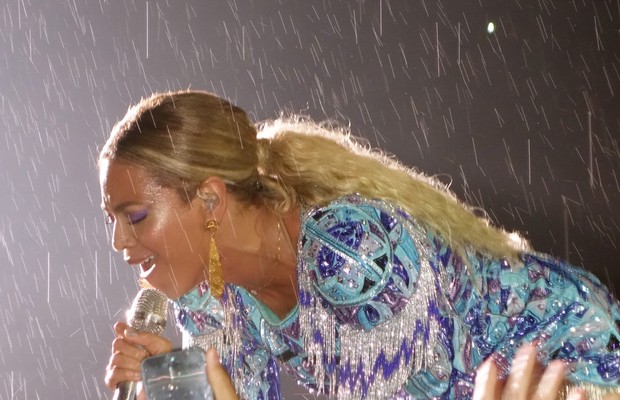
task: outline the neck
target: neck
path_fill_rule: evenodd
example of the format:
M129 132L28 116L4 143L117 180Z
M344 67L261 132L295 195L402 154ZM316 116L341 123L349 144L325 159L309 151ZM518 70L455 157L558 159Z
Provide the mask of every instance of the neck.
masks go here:
M281 216L263 208L252 208L244 211L239 217L237 224L231 217L226 239L223 234L218 236L223 244L220 248L222 264L225 274L225 281L244 287L282 319L297 304L297 262L296 245L299 232L299 210L293 211Z

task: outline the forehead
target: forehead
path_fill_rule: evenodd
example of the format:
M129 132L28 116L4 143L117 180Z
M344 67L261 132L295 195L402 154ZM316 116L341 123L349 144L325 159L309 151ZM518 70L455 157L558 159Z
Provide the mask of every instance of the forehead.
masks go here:
M151 198L161 192L163 188L155 182L155 179L144 168L128 162L116 160L102 160L100 164L99 175L102 194L102 198L104 205L109 205L130 200L139 201L146 199Z

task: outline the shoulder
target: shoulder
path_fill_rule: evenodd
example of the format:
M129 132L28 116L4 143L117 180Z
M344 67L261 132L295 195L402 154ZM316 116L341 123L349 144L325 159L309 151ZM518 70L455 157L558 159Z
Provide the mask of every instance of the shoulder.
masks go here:
M372 327L401 309L412 295L420 272L420 259L430 246L425 231L420 227L398 206L382 201L367 199L358 195L351 195L336 200L322 207L316 207L306 212L302 220L301 256L302 272L308 275L314 289L343 319L355 319L366 329Z
M442 393L451 370L450 362L439 360L437 355L450 354L448 345L443 338L451 328L444 321L444 303L438 290L439 278L433 261L437 256L433 236L395 204L356 196L349 196L310 210L303 219L300 242L299 289L299 332L310 358L326 360L329 365L337 356L348 371L363 371L370 365L400 365L398 370L407 371L405 375L370 368L364 376L345 373L337 379L338 393L366 393L369 398L385 397L385 393L393 393L404 386L412 371L430 376L436 371L442 371L442 383L433 377L437 385L433 392ZM426 374L421 366L432 366L433 371ZM428 380L415 374L415 379L425 384Z
M397 205L381 200L369 199L357 194L338 198L323 206L317 206L305 211L302 217L302 233L313 235L321 231L327 232L332 236L339 238L337 232L344 227L355 228L351 233L356 233L356 238L360 239L360 234L368 229L372 229L371 233L378 236L378 239L384 240L391 234L401 234L404 223L424 234L423 228L417 225L405 210Z

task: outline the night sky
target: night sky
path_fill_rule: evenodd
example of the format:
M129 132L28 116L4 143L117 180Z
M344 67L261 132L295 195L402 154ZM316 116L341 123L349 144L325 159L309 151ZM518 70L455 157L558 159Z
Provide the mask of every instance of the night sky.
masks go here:
M353 133L445 183L463 200L486 211L492 221L526 236L538 251L547 252L593 271L611 288L620 288L618 268L620 227L620 0L499 0L303 1L243 0L229 1L5 0L0 3L0 387L0 399L90 399L112 397L102 382L113 336L112 323L120 319L137 291L136 273L111 251L102 213L95 159L111 128L132 103L153 92L192 88L212 91L245 108L256 122L290 113L300 113L318 120L333 119L350 126ZM286 386L287 398L302 398L301 389Z

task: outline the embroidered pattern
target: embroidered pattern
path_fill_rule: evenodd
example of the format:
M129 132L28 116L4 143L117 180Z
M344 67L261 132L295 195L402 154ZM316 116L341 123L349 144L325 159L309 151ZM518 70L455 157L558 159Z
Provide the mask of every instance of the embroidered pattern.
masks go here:
M594 276L584 271L541 254L525 254L517 266L470 251L467 261L470 267L439 238L419 226L404 212L386 202L369 200L359 196L348 196L321 208L315 208L302 215L302 229L298 246L299 306L281 322L274 324L264 316L263 306L243 288L227 285L221 303L212 297L205 282L175 302L177 321L184 333L185 346L216 347L244 399L277 399L281 397L278 380L280 367L297 376L300 383L311 389L326 392L341 399L376 398L470 398L473 390L473 372L483 359L494 353L502 374L506 374L515 351L524 342L536 342L543 363L558 357L569 361L571 379L603 390L620 385L620 311L616 301Z

